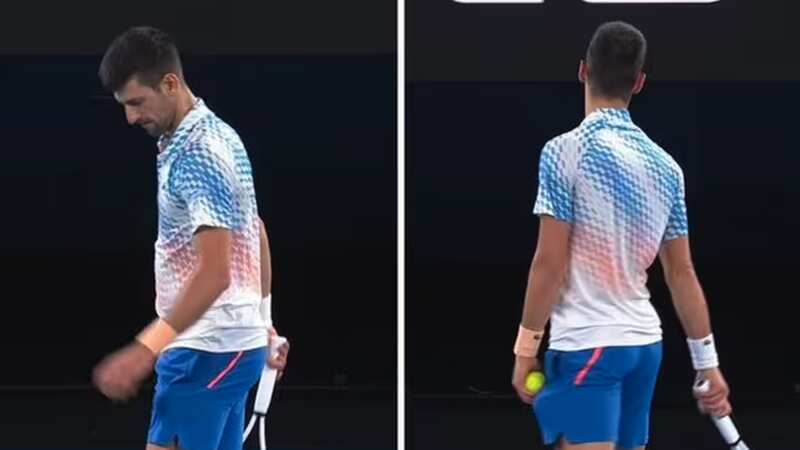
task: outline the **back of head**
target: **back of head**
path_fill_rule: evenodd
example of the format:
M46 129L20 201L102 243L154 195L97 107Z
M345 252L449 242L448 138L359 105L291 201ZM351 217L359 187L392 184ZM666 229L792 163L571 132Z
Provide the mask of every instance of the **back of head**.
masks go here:
M644 64L646 53L646 41L644 36L636 27L624 22L616 21L602 24L595 32L587 49L586 60L588 68L588 79L590 91L593 95L604 98L630 100L633 88Z
M182 78L182 66L177 48L171 37L165 32L155 28L142 26L128 29L114 40L107 50L102 60L98 73L104 87L111 92L117 91L135 76L141 84L154 88L159 84L166 74L173 73Z

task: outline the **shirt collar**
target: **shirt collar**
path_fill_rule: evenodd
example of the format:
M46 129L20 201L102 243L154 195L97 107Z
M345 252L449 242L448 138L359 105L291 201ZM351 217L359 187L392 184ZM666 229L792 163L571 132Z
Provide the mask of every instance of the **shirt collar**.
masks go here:
M598 108L584 118L582 124L587 124L601 121L621 123L631 124L632 120L628 109L620 108Z
M185 143L195 126L202 120L212 114L211 110L207 107L202 99L198 97L190 110L180 123L174 132L170 134L162 134L158 139L157 144L159 151L159 156L168 154L172 149L181 147Z

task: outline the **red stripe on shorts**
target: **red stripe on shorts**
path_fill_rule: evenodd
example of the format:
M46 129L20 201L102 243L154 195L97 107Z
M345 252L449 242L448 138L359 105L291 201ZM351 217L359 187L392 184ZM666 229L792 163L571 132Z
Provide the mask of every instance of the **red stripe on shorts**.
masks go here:
M575 386L582 384L585 380L592 368L596 365L603 353L604 348L596 348L593 353L590 359L587 363L577 375L574 381Z
M244 352L241 350L227 366L224 370L219 373L207 386L208 389L212 389L220 383L236 366L242 357Z

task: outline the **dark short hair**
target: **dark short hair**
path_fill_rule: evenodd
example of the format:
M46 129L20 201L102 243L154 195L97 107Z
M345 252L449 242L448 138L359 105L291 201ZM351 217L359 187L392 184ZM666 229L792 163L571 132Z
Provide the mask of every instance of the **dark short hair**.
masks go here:
M104 88L112 92L117 91L135 75L140 83L155 88L167 73L174 73L182 78L182 66L178 50L172 38L164 31L151 27L142 26L130 28L114 39L105 54L99 68L98 74Z
M632 25L619 21L615 21L602 24L597 28L589 44L586 55L586 61L588 65L590 86L593 94L609 98L621 98L627 100L631 98L633 88L639 73L643 68L647 49L647 45L644 35Z

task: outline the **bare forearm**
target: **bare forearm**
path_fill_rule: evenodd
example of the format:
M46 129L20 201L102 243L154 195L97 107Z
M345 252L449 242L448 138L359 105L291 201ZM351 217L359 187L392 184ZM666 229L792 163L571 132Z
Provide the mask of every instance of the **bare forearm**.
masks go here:
M667 282L677 314L687 336L692 339L699 339L711 334L711 328L708 308L699 282L693 269L685 269L668 275Z
M564 271L538 262L534 259L530 270L523 311L522 326L530 330L543 330L558 299L558 292L563 282L565 275Z
M271 268L271 257L268 238L264 223L260 219L260 265L261 281L262 297L265 297L271 293L271 281L272 277Z
M226 271L215 268L205 268L201 266L193 275L180 294L173 310L164 320L171 325L176 332L180 333L195 323L212 305L216 300L227 288L229 284L229 275Z

